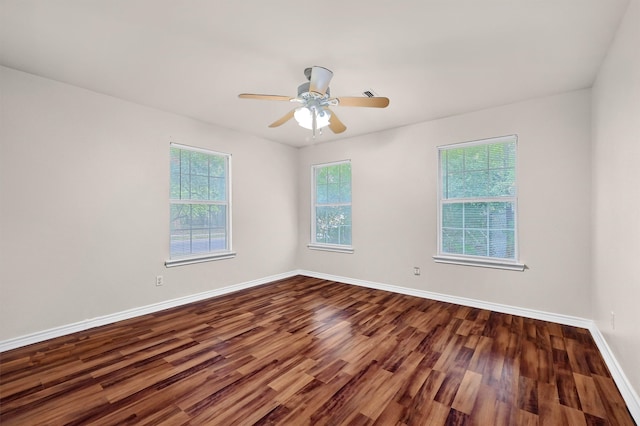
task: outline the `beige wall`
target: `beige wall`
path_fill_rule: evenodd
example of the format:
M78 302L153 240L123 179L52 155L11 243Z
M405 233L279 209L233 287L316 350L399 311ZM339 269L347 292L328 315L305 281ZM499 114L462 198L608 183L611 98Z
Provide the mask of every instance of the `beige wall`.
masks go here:
M590 91L583 90L419 124L355 138L311 146L301 150L299 157L299 244L298 267L307 270L538 310L587 318L591 316L590 285L591 224L590 220L591 162L590 129ZM519 226L521 259L530 268L524 272L518 272L463 266L436 264L431 257L436 251L436 230L437 146L510 134L518 134ZM354 254L324 252L306 249L310 231L310 166L314 164L351 158L353 181L353 238ZM413 266L421 267L421 277L413 276Z
M638 307L640 300L640 270L637 265L640 260L640 1L632 0L593 88L593 146L594 168L593 203L594 222L593 243L593 317L637 393L640 393L640 329L638 317ZM611 323L611 311L615 312L615 330Z
M295 149L184 118L6 68L0 68L0 105L1 111L0 144L0 341L129 309L282 273L294 269L297 229ZM163 262L168 258L168 178L170 141L231 153L233 157L233 243L238 256L234 259L166 269ZM155 275L164 275L164 287L155 287Z

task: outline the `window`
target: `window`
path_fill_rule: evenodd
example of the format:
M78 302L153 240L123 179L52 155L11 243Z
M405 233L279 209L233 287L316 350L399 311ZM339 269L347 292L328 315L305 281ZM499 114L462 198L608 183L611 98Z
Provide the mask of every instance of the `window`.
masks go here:
M170 260L165 262L166 266L173 266L232 257L231 246L230 207L230 155L171 143L170 150Z
M312 166L312 219L311 242L308 247L313 249L317 249L353 253L352 245L351 166L350 160L339 162Z
M438 262L493 267L505 269L523 270L525 265L518 263L516 159L517 145L517 136L509 136L439 147L438 245L438 255L433 257Z

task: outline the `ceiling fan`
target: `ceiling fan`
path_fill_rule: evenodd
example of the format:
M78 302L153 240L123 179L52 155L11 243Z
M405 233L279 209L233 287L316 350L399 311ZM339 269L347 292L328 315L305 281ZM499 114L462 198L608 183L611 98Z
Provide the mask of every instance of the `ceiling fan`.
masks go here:
M386 108L389 103L389 99L385 97L342 97L330 98L329 83L334 73L325 67L314 66L303 70L308 81L298 86L298 94L295 98L287 96L243 93L239 95L239 98L295 102L301 104L282 117L269 125L269 127L278 127L294 117L299 126L312 130L314 139L317 130L327 127L336 134L344 132L347 128L329 108L340 105L344 106Z

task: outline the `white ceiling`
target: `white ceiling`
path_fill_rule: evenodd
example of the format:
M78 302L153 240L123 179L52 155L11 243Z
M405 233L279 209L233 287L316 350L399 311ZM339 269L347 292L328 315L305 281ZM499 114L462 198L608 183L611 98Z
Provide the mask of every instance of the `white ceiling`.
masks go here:
M629 0L253 0L0 0L0 64L99 92L295 146L358 135L517 101L591 86ZM333 96L361 96L366 89L391 99L387 109L335 107L334 111L348 127L339 137L327 130L313 142L310 131L298 127L293 120L274 130L266 126L293 108L290 103L238 99L237 94L247 92L295 96L298 85L306 81L302 70L316 64L335 71L330 87Z

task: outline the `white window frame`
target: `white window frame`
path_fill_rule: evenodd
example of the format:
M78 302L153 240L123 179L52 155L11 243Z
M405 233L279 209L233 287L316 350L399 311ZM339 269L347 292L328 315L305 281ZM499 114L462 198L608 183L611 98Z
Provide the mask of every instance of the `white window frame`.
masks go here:
M316 198L316 171L322 168L344 164L348 164L351 166L351 159L339 161L312 165L311 170L311 227L310 242L307 246L309 249L335 252L342 253L354 253L353 244L353 232L352 237L351 245L341 244L330 244L316 241L316 208L318 205ZM352 172L352 177L351 181L352 193L351 201L348 203L324 203L320 206L351 206L351 212L352 230L353 228L353 169L351 168Z
M434 261L438 263L472 266L521 271L525 269L525 264L519 261L518 203L518 197L517 184L518 180L517 147L517 135L504 136L473 141L441 146L438 147L438 168L437 213L437 254L433 256ZM442 253L442 207L447 201L443 200L442 187L442 172L441 155L443 151L459 148L467 148L473 146L494 144L512 142L516 143L515 190L513 195L498 197L477 197L463 198L455 199L459 202L512 202L515 210L514 215L514 245L515 254L514 259L508 259L485 256L477 256L458 254Z
M203 153L209 155L224 157L226 162L225 185L226 197L226 201L200 200L193 200L173 199L169 195L169 201L170 205L181 204L193 204L224 205L226 208L226 246L224 249L212 251L205 253L175 257L171 257L171 249L169 249L170 259L165 261L165 267L172 267L232 258L237 255L232 249L232 193L231 195L232 158L231 154L218 152L212 150L174 143L170 143L170 148L177 148L177 149ZM171 182L171 176L169 176L169 182Z

